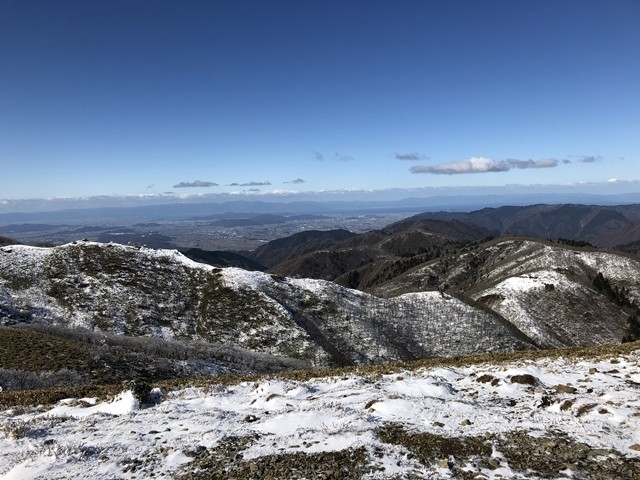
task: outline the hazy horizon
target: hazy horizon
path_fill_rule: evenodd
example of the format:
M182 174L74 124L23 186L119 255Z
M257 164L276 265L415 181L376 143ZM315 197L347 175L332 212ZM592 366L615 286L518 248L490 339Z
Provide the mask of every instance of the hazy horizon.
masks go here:
M375 211L430 211L447 210L470 211L488 207L497 207L509 205L556 204L564 203L609 205L630 204L640 204L640 195L637 182L619 183L614 184L567 186L544 185L492 187L466 187L431 189L392 189L376 191L338 191L289 193L276 195L210 194L177 197L173 195L115 196L100 196L81 198L64 198L9 200L0 200L0 224L27 221L45 222L56 219L89 221L93 218L98 219L105 213L109 217L115 215L134 216L138 214L142 218L156 218L173 215L178 207L182 216L221 212L252 213L266 212L284 214L309 213L326 213L343 211L360 212Z

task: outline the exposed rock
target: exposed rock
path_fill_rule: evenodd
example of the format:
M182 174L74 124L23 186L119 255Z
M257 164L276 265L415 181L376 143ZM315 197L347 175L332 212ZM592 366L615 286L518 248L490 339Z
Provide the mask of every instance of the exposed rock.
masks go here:
M524 385L536 386L540 384L540 380L536 377L532 375L528 374L522 374L518 375L514 375L510 377L511 383L523 384Z
M524 478L560 478L564 470L573 470L575 478L595 480L609 480L615 478L640 479L640 458L627 456L613 449L593 449L586 444L575 441L562 434L549 434L542 437L533 436L523 431L507 433L499 437L447 437L426 433L409 432L398 426L391 426L378 432L382 440L393 444L402 445L416 454L417 458L426 466L433 465L443 468L451 465L450 455L457 464L471 463L484 465L493 470L505 465ZM454 478L477 478L475 473L455 470ZM494 450L501 453L503 460L491 455Z
M562 384L559 384L554 387L556 393L561 394L574 394L578 391L577 390L576 388L571 386Z
M353 449L348 449L336 452L302 453L284 453L277 455L267 455L248 461L243 460L242 455L236 454L252 441L251 436L243 438L233 438L213 449L206 449L195 453L193 461L184 468L186 472L178 478L182 480L239 479L286 479L297 480L313 478L331 480L337 478L351 480L360 480L365 474L374 472L375 468L367 465L365 448Z

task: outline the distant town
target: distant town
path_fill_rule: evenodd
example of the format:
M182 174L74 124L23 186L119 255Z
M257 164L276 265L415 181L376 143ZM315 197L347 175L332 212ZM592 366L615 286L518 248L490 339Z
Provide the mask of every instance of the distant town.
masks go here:
M103 242L114 242L124 244L144 245L153 248L197 248L208 250L250 251L274 239L288 236L302 231L315 230L346 229L357 234L381 228L389 224L417 213L404 211L374 214L324 215L310 215L305 218L297 218L303 216L280 217L276 223L261 223L250 225L232 225L259 216L255 214L237 214L231 218L227 215L225 221L217 220L202 220L156 221L145 223L103 223L96 225L40 224L16 224L0 226L0 235L7 236L24 243L36 245L59 245L82 239Z

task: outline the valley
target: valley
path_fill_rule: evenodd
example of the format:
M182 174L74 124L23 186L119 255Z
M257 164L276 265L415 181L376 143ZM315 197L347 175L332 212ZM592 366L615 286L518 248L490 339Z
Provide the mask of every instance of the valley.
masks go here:
M309 230L326 230L340 228L359 233L381 228L392 222L410 216L412 212L382 212L378 213L356 212L351 213L329 212L321 214L296 214L292 213L270 214L246 212L210 214L206 215L188 210L176 218L150 217L121 218L108 216L103 218L98 214L94 218L69 214L58 221L49 223L46 216L38 222L0 222L0 235L33 245L59 245L82 239L106 243L110 242L158 248L177 248L183 250L191 248L220 251L250 251L273 240ZM21 217L22 221L30 217Z

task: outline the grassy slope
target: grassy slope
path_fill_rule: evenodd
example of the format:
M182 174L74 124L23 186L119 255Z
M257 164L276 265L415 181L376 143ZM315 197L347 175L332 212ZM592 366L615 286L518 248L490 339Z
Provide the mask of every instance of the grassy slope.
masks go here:
M267 378L277 378L300 381L305 381L315 378L354 374L374 378L380 375L422 368L461 366L486 363L493 364L516 361L533 361L541 359L562 357L566 359L596 358L626 354L640 348L640 342L548 350L531 350L506 353L498 353L482 354L463 357L436 358L414 361L372 365L362 365L338 368L325 368L245 375L232 374L228 375L166 379L157 379L152 385L170 390L191 386L202 387L216 384L231 385L246 381L255 381ZM0 392L0 406L7 408L13 406L36 406L42 404L52 404L64 398L91 396L103 397L117 394L124 388L122 380L116 382L69 387ZM0 351L2 365L9 354L3 347ZM61 357L68 359L74 356L68 353L60 353ZM47 341L43 340L32 345L45 345ZM33 356L38 356L37 350L33 349ZM35 360L31 365L39 365ZM64 341L59 345L68 345Z

